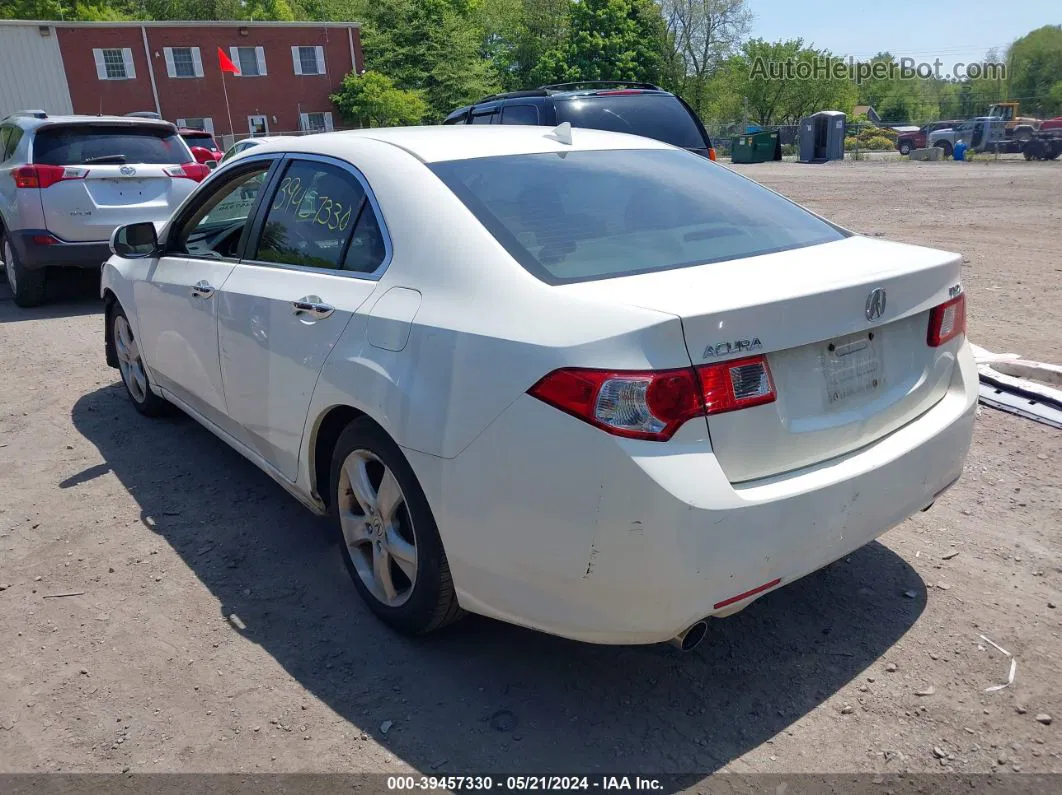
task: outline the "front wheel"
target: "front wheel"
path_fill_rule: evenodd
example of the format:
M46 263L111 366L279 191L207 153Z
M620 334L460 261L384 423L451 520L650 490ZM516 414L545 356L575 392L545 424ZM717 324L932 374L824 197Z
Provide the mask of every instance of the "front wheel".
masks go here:
M909 155L912 148L909 142L901 142L899 149L900 154L904 156Z
M951 157L953 152L953 148L950 142L946 141L939 141L934 145L943 150L943 156L946 158Z
M167 413L170 409L170 404L151 390L149 377L145 368L142 354L124 310L116 304L110 312L110 318L113 344L121 375L128 395L136 410L145 416L154 417Z
M366 417L352 422L340 436L333 454L331 473L331 508L341 533L341 549L349 573L361 597L377 617L396 630L409 635L422 634L443 627L464 615L457 601L448 563L428 501L403 453L378 424Z

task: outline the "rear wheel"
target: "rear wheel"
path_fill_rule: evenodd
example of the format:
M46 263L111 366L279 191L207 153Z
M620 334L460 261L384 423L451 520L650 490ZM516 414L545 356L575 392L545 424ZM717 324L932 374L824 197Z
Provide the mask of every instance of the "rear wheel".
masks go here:
M0 233L0 254L3 260L7 282L12 292L15 304L25 308L37 306L43 303L45 299L46 277L45 269L30 270L23 267L6 233Z
M151 390L150 382L139 346L127 317L120 306L115 305L110 312L113 345L124 384L128 395L137 411L146 416L153 417L167 413L171 407L169 403Z
M438 530L426 498L410 466L398 447L374 421L363 417L350 424L340 436L333 455L331 471L331 508L341 532L341 550L351 578L365 603L381 620L402 633L416 635L440 628L462 616Z

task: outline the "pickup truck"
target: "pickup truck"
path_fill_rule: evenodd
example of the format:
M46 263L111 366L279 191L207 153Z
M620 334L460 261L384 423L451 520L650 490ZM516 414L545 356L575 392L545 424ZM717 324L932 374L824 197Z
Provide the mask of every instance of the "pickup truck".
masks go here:
M935 131L954 127L954 125L962 123L958 120L946 120L934 122L924 125L916 131L900 133L897 138L896 147L900 154L907 155L914 149L925 148L927 144L927 136Z

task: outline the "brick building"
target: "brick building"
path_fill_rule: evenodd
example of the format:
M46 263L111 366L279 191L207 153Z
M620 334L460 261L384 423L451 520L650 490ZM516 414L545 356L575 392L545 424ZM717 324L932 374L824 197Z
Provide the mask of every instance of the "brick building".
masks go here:
M142 22L100 23L5 21L0 22L0 117L18 109L41 108L51 113L120 114L151 110L178 124L210 130L221 136L288 133L302 130L331 129L337 122L329 97L349 71L363 71L359 29L356 23L202 22ZM241 75L223 74L219 66L218 47L240 68Z

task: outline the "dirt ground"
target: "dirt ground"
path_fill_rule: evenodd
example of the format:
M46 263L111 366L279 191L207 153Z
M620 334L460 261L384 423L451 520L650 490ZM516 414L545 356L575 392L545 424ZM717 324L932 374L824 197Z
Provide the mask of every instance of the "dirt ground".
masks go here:
M136 415L103 357L101 314L89 280L61 288L54 304L22 311L0 290L0 771L419 772L431 775L568 770L638 773L933 771L1062 772L1062 434L1029 421L982 408L964 479L930 511L918 515L848 558L711 625L708 641L686 656L666 646L625 648L587 646L476 618L418 642L397 637L375 621L357 598L328 529L251 465L186 417L153 422ZM813 166L784 163L741 167L743 172L856 231L965 253L971 339L987 348L1062 362L1062 163L915 164L870 162ZM984 691L1006 680L1009 662L982 634L1015 655L1016 679L1006 690Z

